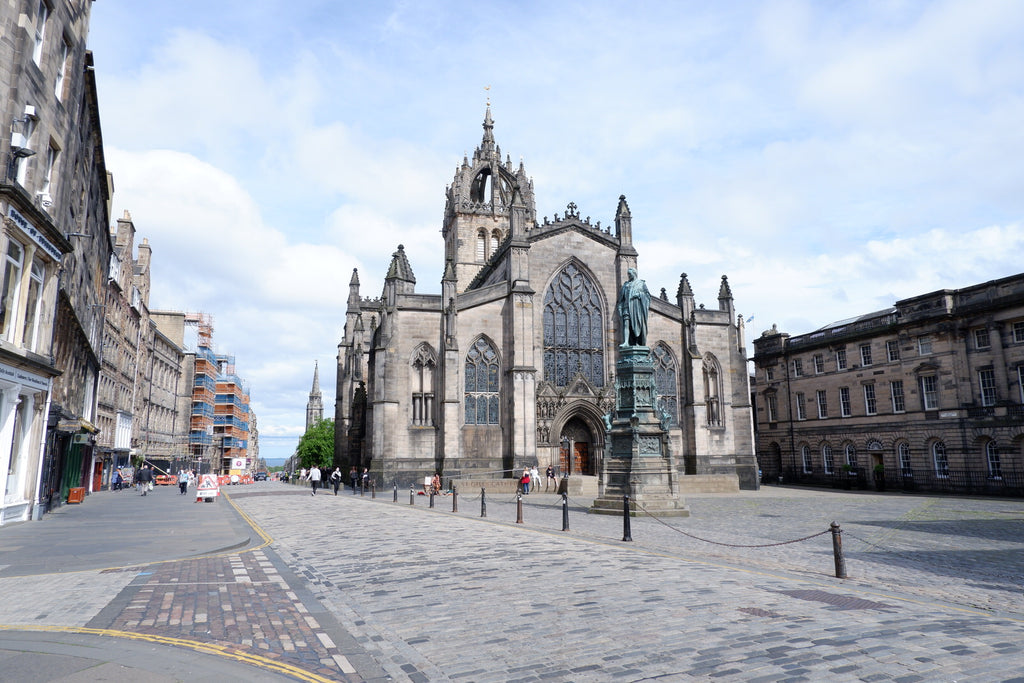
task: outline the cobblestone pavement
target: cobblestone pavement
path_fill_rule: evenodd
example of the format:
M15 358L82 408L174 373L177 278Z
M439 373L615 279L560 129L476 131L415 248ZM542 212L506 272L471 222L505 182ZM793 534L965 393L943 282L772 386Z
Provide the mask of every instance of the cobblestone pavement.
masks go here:
M88 637L127 635L247 663L259 657L261 680L530 681L687 680L994 681L1024 681L1024 599L1020 575L1024 564L1024 501L770 489L733 495L689 496L690 518L630 519L632 542L622 542L623 518L585 514L585 501L569 501L570 532L562 532L562 499L549 494L523 497L523 524L517 524L514 495L487 496L487 518L482 520L480 494L459 496L459 513L452 513L452 497L439 497L431 510L425 497L398 496L310 495L300 487L268 482L230 490L231 499L205 508L229 521L217 537L234 546L239 521L250 520L267 533L246 548L154 564L30 575L13 563L0 572L0 629L69 628ZM219 528L201 506L184 506L162 493L146 502L172 526L177 515L207 514L211 535ZM830 521L841 524L849 579L835 579ZM62 561L91 566L84 543ZM14 548L19 534L2 531L0 547ZM0 680L7 651L0 637Z
M1024 508L1020 501L956 499L771 489L735 496L690 496L690 519L631 519L632 543L622 543L623 519L584 514L578 506L570 511L570 532L561 532L562 504L554 495L524 497L524 524L518 524L512 495L488 496L486 520L481 520L479 495L459 497L459 513L451 513L451 497L438 497L432 510L421 495L410 508L408 492L385 496L236 497L238 504L275 539L274 548L348 631L395 680L524 681L684 680L693 677L744 680L1024 680L1024 603L1021 596ZM692 536L737 545L777 543L826 531L832 519L843 527L849 580L835 579L831 535L763 549L713 545ZM319 529L319 541L310 541L310 530Z

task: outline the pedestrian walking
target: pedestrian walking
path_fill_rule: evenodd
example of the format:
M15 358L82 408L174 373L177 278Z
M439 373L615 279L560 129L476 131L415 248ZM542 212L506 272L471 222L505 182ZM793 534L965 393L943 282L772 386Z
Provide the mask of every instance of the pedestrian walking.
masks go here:
M359 476L358 473L357 468L354 466L350 468L350 482L352 489L353 496L355 495L358 485Z
M369 478L368 468L364 468L361 478L362 489L366 491L369 487Z
M144 465L140 471L137 478L139 484L142 490L142 496L146 496L153 481L153 473L149 466L150 465Z
M315 464L309 469L308 477L312 487L312 491L311 495L315 495L321 479L321 471Z
M337 497L340 484L342 479L342 475L340 471L340 467L335 467L333 471L330 476L330 480L333 486L334 494Z
M553 491L557 489L557 482L555 476L554 468L550 465L546 468L545 479L545 492L548 492L549 485Z
M183 468L179 471L178 478L178 482L180 493L180 495L184 495L187 493L187 489L189 481L189 475L187 471Z
M118 491L122 490L123 484L123 478L119 468L114 470L112 481L112 490Z

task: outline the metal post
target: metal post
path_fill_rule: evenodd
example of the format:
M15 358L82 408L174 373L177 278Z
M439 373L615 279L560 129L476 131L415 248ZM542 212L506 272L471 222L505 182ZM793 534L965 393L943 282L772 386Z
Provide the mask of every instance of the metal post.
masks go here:
M623 521L623 542L632 542L631 534L629 496L625 495L623 498L624 502L624 506L623 510L624 514Z
M435 494L433 489L432 487L430 492L429 499L429 508L434 508L434 498Z
M481 518L487 518L486 501L486 491L484 487L481 487Z
M847 578L845 563L842 550L841 530L840 525L834 521L829 525L832 533L833 546L835 569L836 578Z
M563 492L562 497L562 531L569 531L569 524L568 507L567 494Z
M364 496L365 491L365 487L361 479L360 482L360 486L359 488L360 494L359 494L361 497Z
M398 499L398 497L397 482L394 483L393 502L397 503Z
M522 494L517 494L517 516L516 523L522 525L523 521Z
M414 505L414 498L415 494L413 486L411 484L410 489L410 499L409 503L410 505Z
M453 482L452 487L452 512L457 514L458 510L458 498L457 487Z
M371 480L370 484L371 492L371 499L375 499L375 483Z

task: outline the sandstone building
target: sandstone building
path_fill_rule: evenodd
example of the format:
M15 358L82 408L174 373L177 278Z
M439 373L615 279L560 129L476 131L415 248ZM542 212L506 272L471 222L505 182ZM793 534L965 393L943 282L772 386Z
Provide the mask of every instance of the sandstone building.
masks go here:
M854 484L917 490L1024 494L1024 273L956 290L941 290L899 301L891 308L831 324L814 332L793 337L774 328L754 340L758 457L766 478L812 483L838 483L852 479Z
M402 245L394 252L380 298L363 298L357 272L352 273L343 337L339 345L335 415L337 464L343 468L368 466L379 480L405 486L436 470L451 478L470 475L499 477L525 465L554 466L564 473L601 478L607 417L614 404L616 348L622 340L616 300L629 268L637 268L639 255L633 245L631 212L624 197L619 198L612 223L603 227L570 203L563 215L538 220L533 183L523 167L500 155L489 107L483 123L484 137L471 158L464 158L447 190L442 228L444 268L440 294L417 293L414 271ZM676 474L727 474L745 488L757 487L743 324L724 276L713 309L698 305L685 274L672 301L664 290L651 301L648 341L656 363L659 401L666 418Z

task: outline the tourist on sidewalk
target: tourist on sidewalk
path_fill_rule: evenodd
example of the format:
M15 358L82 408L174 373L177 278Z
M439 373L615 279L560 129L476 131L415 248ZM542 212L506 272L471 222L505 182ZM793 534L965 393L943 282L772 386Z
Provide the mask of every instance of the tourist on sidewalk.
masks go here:
M340 467L335 467L333 471L330 476L330 480L333 486L334 495L337 496L340 484L342 479L342 475L340 471Z
M312 487L312 491L311 495L316 495L317 489L321 480L321 470L314 464L309 471L308 477Z
M142 491L142 496L146 496L153 481L153 473L149 466L150 465L144 465L138 475L137 479Z

